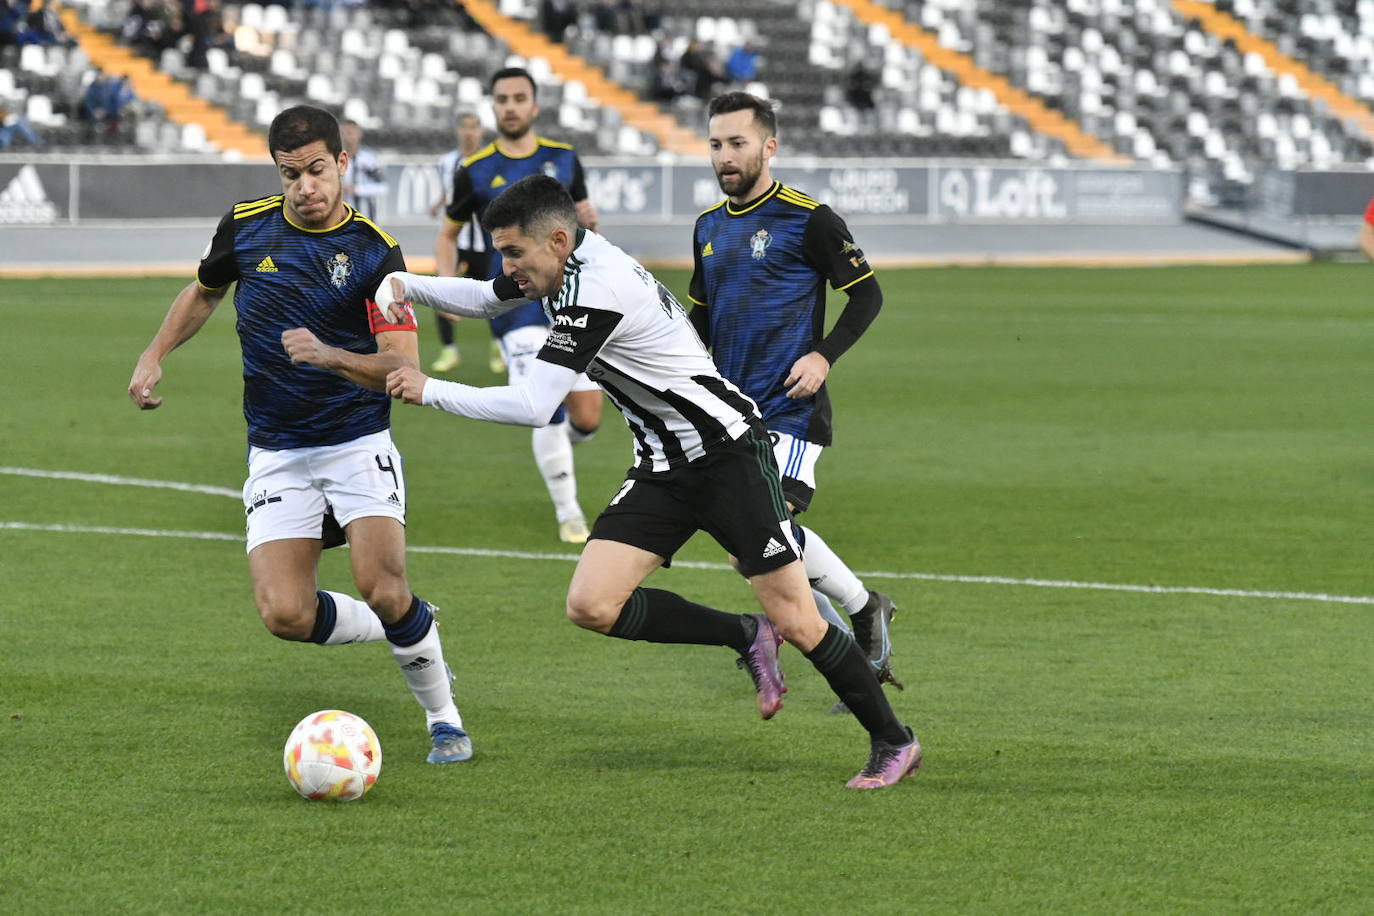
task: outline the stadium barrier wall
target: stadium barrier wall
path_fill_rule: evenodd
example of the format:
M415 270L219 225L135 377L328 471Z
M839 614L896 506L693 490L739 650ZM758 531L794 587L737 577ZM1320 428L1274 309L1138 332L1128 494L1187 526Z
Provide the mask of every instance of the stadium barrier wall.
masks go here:
M1356 221L1362 217L1366 207L1374 196L1374 172L1366 170L1310 171L1304 170L1268 170L1261 175L1256 185L1256 201L1258 208L1267 215L1279 218Z
M774 175L852 219L869 218L887 223L938 224L1179 224L1184 212L1183 176L1180 171L1092 166L1048 166L966 161L858 160L800 161L775 160ZM125 220L169 221L219 218L232 202L274 194L279 186L270 163L226 162L196 157L100 157L0 154L0 225L75 225ZM589 193L607 223L689 223L703 209L719 202L722 194L707 164L588 157L584 160ZM385 164L387 191L376 218L390 226L433 224L428 209L440 195L443 182L433 159L397 156Z

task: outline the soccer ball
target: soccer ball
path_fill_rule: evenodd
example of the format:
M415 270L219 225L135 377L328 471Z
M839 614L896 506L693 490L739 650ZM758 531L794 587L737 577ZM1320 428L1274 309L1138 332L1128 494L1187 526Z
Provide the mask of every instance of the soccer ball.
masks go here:
M296 725L285 745L283 761L288 780L299 794L311 800L326 799L349 801L361 798L377 780L382 761L380 744L373 729L360 717L341 710L323 710L307 716Z

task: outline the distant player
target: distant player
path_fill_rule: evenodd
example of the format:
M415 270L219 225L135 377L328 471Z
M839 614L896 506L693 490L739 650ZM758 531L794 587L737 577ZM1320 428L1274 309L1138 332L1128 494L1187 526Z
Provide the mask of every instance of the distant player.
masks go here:
M537 86L526 70L507 67L493 75L490 86L498 136L496 141L464 160L455 177L454 188L435 249L439 276L456 276L455 243L463 227L480 218L488 205L507 187L523 177L537 174L552 177L568 188L576 204L580 225L595 230L598 216L587 194L582 167L572 147L537 136L532 127L539 110L536 101ZM562 542L583 543L589 531L578 501L572 447L591 436L601 424L602 394L593 382L580 377L550 424L534 429L532 443L535 460L554 506ZM548 322L536 303L500 316L491 322L493 334L499 339L512 382L518 382L529 368L548 333ZM486 279L502 275L500 252L491 251Z
M200 263L196 279L176 297L159 330L138 361L129 384L129 396L142 410L157 408L164 400L154 394L166 355L198 333L233 283L244 378L243 407L249 433L248 477L243 489L249 570L259 614L270 632L282 639L330 645L387 640L408 685L425 712L432 743L428 762L447 763L470 759L473 749L454 701L432 607L412 594L406 577L404 527L406 492L401 459L390 437L390 403L383 389L388 372L418 365L414 315L386 316L370 299L382 277L405 266L395 239L342 201L342 183L352 165L332 114L302 105L282 111L270 125L267 143L280 177L282 194L238 204L222 219ZM363 602L339 592L316 590L318 561L327 540L350 543L349 559Z
M469 111L458 116L455 130L458 146L441 157L438 167L443 192L430 208L430 216L439 216L448 207L455 177L462 161L480 149L484 132L478 117ZM488 277L488 259L485 234L475 220L464 225L458 233L456 274L484 280ZM442 346L440 354L430 367L434 372L448 372L458 367L462 358L454 334L454 319L439 315L436 322ZM499 345L493 339L492 343L499 357ZM492 371L501 371L504 367L504 361Z
M699 215L694 231L695 270L690 284L691 318L722 374L756 402L769 431L789 508L797 516L808 508L815 492L815 465L824 447L832 443L831 404L824 383L832 365L858 339L880 311L882 295L874 273L840 217L828 207L772 178L769 163L777 148L776 117L769 103L737 90L714 98L708 108L709 147L713 169L727 199ZM825 615L831 599L849 613L856 639L881 681L898 685L891 671L889 625L895 608L889 596L869 589L813 530L797 524L807 576L824 597L817 602ZM826 282L848 295L848 303L829 334L824 334Z
M368 219L376 219L387 188L384 171L376 154L370 147L362 145L364 131L356 121L348 120L342 123L341 134L345 149L349 154L353 165L344 183L344 201Z
M508 386L480 388L427 378L412 366L395 370L386 380L389 393L409 403L425 403L455 414L497 422L539 425L550 416L584 370L596 379L623 415L636 440L636 463L611 503L598 517L569 587L566 612L577 625L622 639L731 647L754 679L760 716L768 720L781 708L784 690L777 652L780 637L801 649L871 736L869 759L848 786L865 790L893 785L920 766L921 748L913 732L896 717L867 659L846 631L822 620L812 599L770 444L754 403L719 374L678 302L647 270L596 233L579 228L572 198L556 179L534 175L513 185L488 207L484 219L508 275L490 283L396 274L378 292L378 304L416 302L463 315L488 316L510 308L519 296L540 299L554 326L528 373ZM698 530L705 530L736 557L766 614L734 615L695 604L672 592L639 586Z

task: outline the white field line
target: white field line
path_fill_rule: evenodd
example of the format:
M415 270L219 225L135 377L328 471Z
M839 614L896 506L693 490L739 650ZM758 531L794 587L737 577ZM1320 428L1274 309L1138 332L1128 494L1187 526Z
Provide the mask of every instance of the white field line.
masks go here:
M1151 594L1183 594L1273 600L1296 600L1349 604L1374 604L1374 597L1316 593L1234 589L1191 586L1159 586L1022 578L883 571L857 571L862 578L930 581L963 584L980 584L1043 588L1096 590ZM12 521L0 521L0 530L162 537L242 542L243 536L226 533L196 531L59 524L40 524ZM406 549L413 553L488 558L572 562L578 559L578 554L536 552L494 549L412 545ZM693 561L674 561L674 567L725 571L731 567L724 563Z
M242 491L229 488L169 481L67 471L55 471L27 468L0 466L0 475L8 475L98 483L112 485L131 486L173 490L231 497L238 499L242 498Z
M1331 603L1374 604L1374 596L1353 596L1318 593L1236 589L1199 586L1162 586L989 576L883 571L856 571L861 577L869 578L1046 588L1096 590L1151 594L1188 594L1273 600L1302 600ZM0 474L175 490L242 499L241 492L232 488L101 474L0 466ZM243 541L243 536L225 533L177 530L55 524L45 525L0 520L0 530L16 530L181 538L208 540ZM578 554L433 546L408 546L410 552L475 557L575 562ZM673 561L677 568L725 570L730 568L726 563L691 561Z

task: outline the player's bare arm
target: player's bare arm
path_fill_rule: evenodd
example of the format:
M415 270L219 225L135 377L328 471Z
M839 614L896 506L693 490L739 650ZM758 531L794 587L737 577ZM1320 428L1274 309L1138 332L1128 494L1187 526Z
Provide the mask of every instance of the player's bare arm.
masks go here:
M162 377L161 364L168 354L195 335L208 319L223 297L227 288L210 291L194 280L175 297L157 333L139 358L130 380L128 392L135 405L144 410L155 409L163 404L163 397L152 394Z
M415 331L387 331L376 334L378 351L372 354L356 353L325 344L309 329L295 328L282 332L282 347L294 363L312 365L335 372L364 387L377 391L385 391L387 375L399 369L418 367L418 340Z

